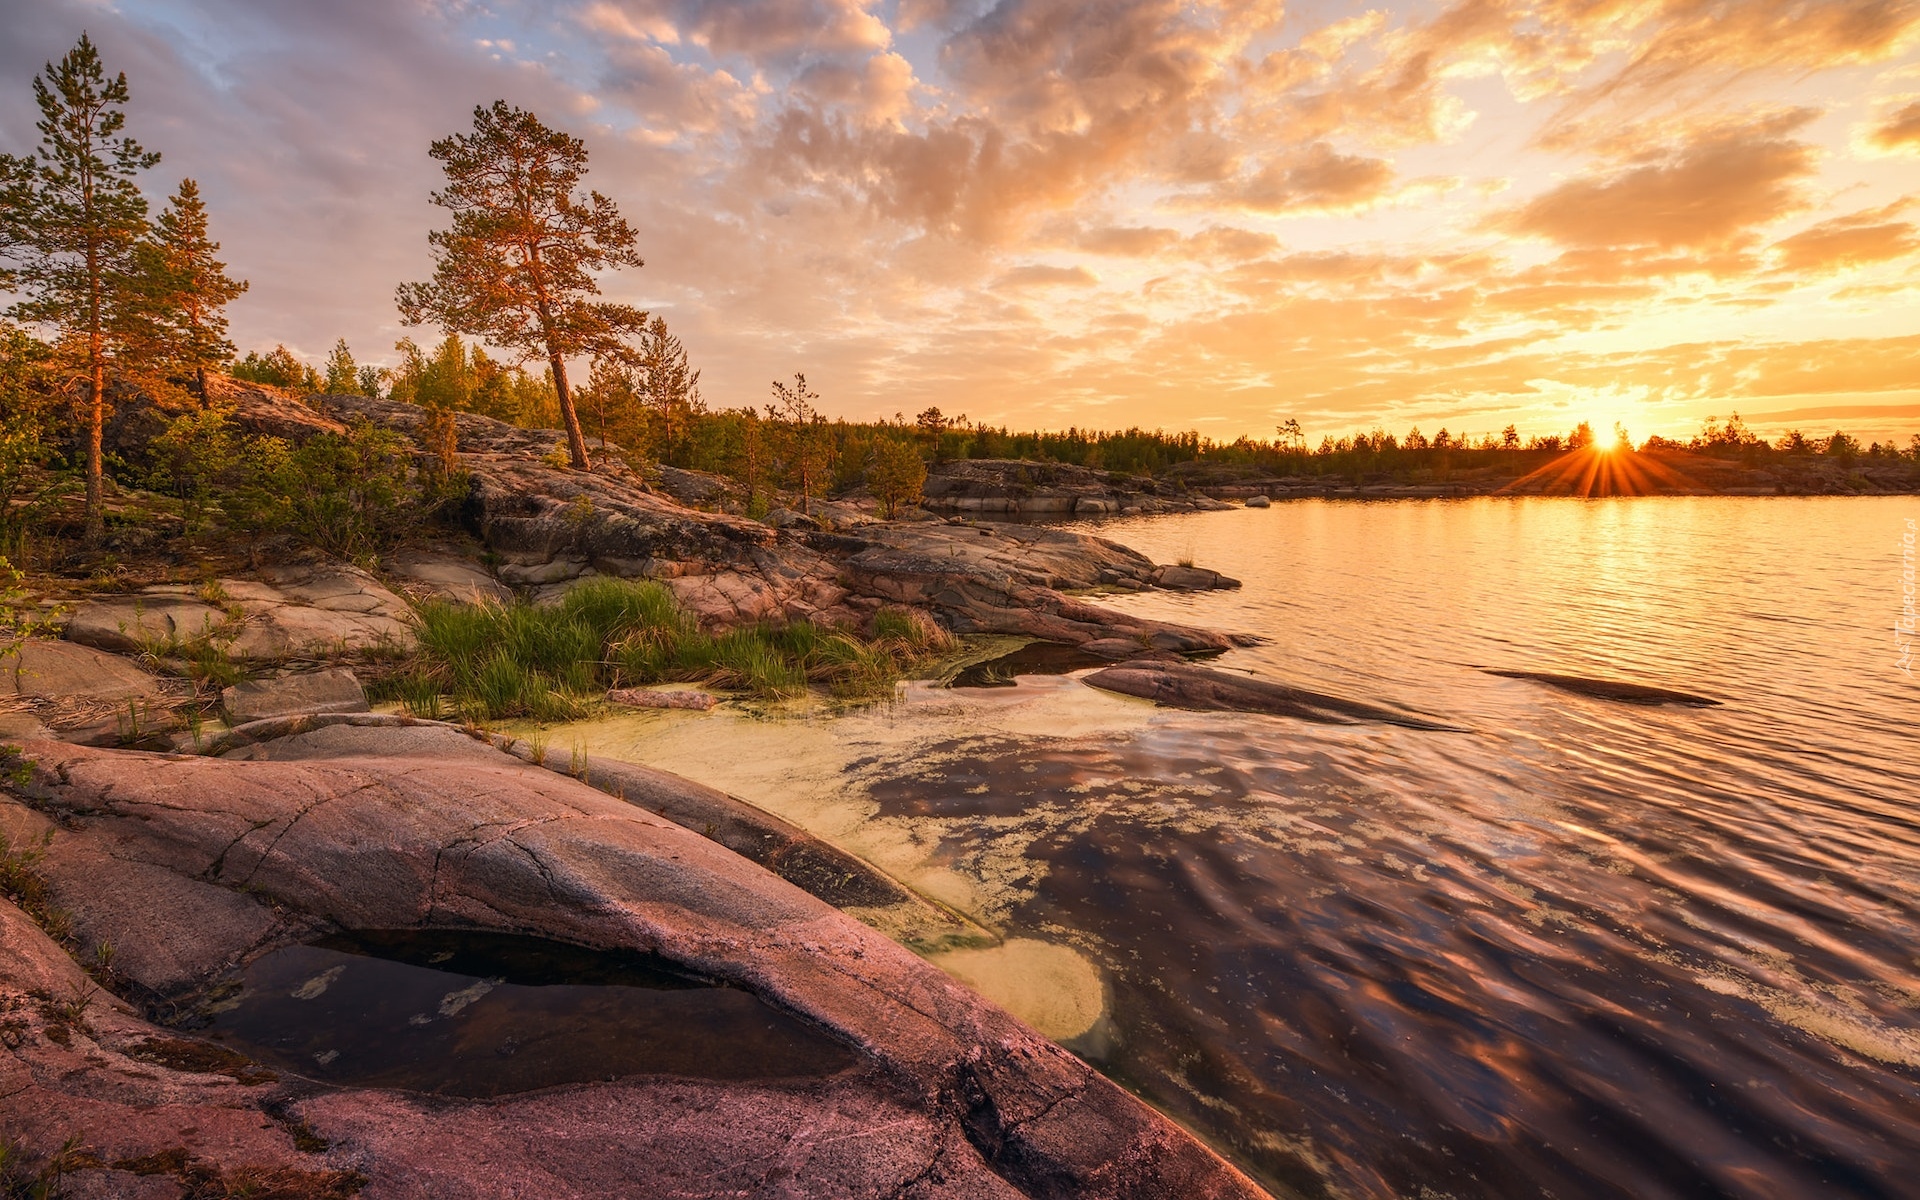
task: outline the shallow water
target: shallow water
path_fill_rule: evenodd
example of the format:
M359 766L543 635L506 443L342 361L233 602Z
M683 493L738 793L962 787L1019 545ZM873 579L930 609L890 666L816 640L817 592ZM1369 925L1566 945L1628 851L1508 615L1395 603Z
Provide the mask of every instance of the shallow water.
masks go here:
M240 991L216 1007L209 1032L214 1039L300 1075L339 1085L387 1087L466 1097L489 1097L553 1086L645 1074L735 1080L831 1074L852 1064L852 1054L820 1032L737 989L711 985L676 972L666 961L635 953L595 951L530 937L465 931L409 931L348 935L274 951L246 967Z
M1283 1195L1569 1197L1920 1195L1920 757L1914 736L1920 692L1895 666L1901 529L1920 509L1914 499L1673 499L1311 503L1088 525L1161 561L1189 558L1246 580L1241 592L1114 598L1117 608L1269 637L1218 665L1467 725L1467 734L1160 710L1056 676L984 692L909 688L900 704L848 717L758 722L735 715L648 714L554 734L712 781L837 841L1008 935L1002 949L960 951L947 965L1197 1130ZM1720 708L1640 707L1482 673L1480 666L1622 679L1715 697Z

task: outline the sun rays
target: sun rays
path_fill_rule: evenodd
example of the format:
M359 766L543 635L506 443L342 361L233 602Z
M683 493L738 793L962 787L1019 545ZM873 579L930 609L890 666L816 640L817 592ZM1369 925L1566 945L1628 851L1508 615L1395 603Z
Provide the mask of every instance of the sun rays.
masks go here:
M1601 443L1567 453L1508 485L1502 493L1586 497L1637 496L1698 490L1701 486L1688 476L1621 441Z

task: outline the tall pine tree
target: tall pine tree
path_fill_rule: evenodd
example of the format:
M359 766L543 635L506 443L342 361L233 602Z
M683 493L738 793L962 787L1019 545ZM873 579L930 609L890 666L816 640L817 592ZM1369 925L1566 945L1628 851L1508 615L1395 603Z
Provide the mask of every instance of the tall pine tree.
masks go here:
M437 323L449 333L469 334L528 358L547 358L575 469L591 466L568 382L566 358L610 351L623 336L644 329L648 314L629 306L594 300L600 291L593 273L613 267L644 265L635 248L636 234L610 199L594 191L581 196L574 191L587 169L587 153L582 140L543 125L535 115L497 100L491 107L476 107L472 134L456 134L431 144L429 155L443 164L448 186L430 199L453 213L452 227L428 234L435 251L435 272L430 282L402 284L396 299L406 324Z
M0 245L8 260L0 284L24 297L7 311L18 320L58 328L61 348L73 361L86 387L82 402L87 427L86 536L95 545L104 533L102 448L108 366L127 346L133 311L152 302L140 279L136 250L147 231L147 204L135 179L160 159L123 133L128 90L124 73L108 81L95 47L84 33L75 48L33 80L42 142L35 156L0 157Z
M185 179L155 222L151 235L141 248L142 278L150 292L144 315L158 333L155 358L168 372L192 375L199 396L205 401L208 369L229 362L235 350L228 338L224 307L248 289L248 281L231 279L216 256L221 246L209 238L207 213L195 180Z

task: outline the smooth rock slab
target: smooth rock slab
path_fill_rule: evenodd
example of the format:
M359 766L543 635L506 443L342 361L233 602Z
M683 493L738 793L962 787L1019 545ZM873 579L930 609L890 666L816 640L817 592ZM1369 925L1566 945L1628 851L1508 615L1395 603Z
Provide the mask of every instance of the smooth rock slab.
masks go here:
M412 647L414 639L411 610L405 602L361 570L340 563L269 568L259 580L218 580L221 608L205 602L194 589L179 585L156 586L136 595L87 600L74 613L64 634L69 641L109 651L178 654L206 645L241 661L265 661Z
M387 564L392 573L438 598L466 604L510 604L515 594L496 580L476 563L454 556L402 551Z
M361 713L369 711L368 701L360 682L351 670L337 668L323 671L242 683L222 690L221 704L229 722L235 725L257 720L308 713Z
M93 599L78 606L64 631L68 641L102 650L121 653L157 652L167 654L196 639L217 637L229 623L228 613L200 601L162 594L133 595Z
M0 656L0 695L54 699L63 698L111 701L135 699L157 695L160 681L125 658L81 645L36 638L21 641L12 652Z
M98 1016L58 1032L31 1014L0 1063L0 1121L44 1154L70 1133L103 1150L102 1163L164 1152L192 1129L195 1160L236 1172L249 1165L360 1172L369 1196L550 1196L1019 1197L1254 1199L1261 1191L1202 1145L1058 1047L884 937L709 840L577 781L522 763L448 729L400 728L391 755L362 750L310 761L273 762L274 742L254 744L250 762L83 749L31 742L33 803L62 815L47 862L57 888L86 889L89 851L233 891L291 931L449 925L537 934L592 947L656 951L692 971L738 985L818 1025L857 1054L857 1067L812 1082L707 1084L656 1076L563 1087L482 1103L318 1086L290 1078L250 1083L128 1058L139 1041L168 1036L109 999ZM68 960L24 934L0 962L0 990L20 996ZM302 1154L275 1113L305 1121L330 1148ZM95 948L108 920L98 908L75 915L82 952ZM134 941L159 935L121 921L114 932ZM196 919L161 909L149 925ZM421 753L421 739L447 742L447 754ZM274 947L237 945L225 947L242 958Z

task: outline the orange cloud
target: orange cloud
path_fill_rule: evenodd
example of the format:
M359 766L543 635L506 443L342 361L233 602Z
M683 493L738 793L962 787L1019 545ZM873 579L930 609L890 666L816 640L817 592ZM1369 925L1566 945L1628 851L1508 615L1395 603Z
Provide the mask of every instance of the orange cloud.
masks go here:
M1096 285L1099 279L1083 267L1063 267L1041 264L1031 264L1015 268L999 276L990 286L997 289L1013 289L1043 286L1065 286L1083 287Z
M1913 203L1905 198L1888 205L1825 221L1774 244L1772 250L1779 256L1780 270L1800 274L1818 273L1897 259L1920 250L1920 241L1913 223L1891 219Z
M1868 140L1871 145L1883 151L1895 152L1899 151L1920 152L1920 100L1915 100L1891 114L1869 133Z
M1128 256L1142 256L1154 254L1180 242L1180 236L1177 230L1156 227L1134 226L1130 227L1105 226L1083 231L1076 240L1077 247L1092 253Z
M1394 180L1394 169L1384 159L1342 154L1320 141L1295 154L1269 162L1251 177L1220 186L1208 194L1209 201L1267 213L1352 210L1374 203L1387 195Z
M1800 185L1815 172L1816 164L1811 146L1788 138L1817 114L1802 109L1711 130L1686 143L1643 158L1630 167L1564 183L1489 222L1494 228L1574 246L1603 247L1717 248L1738 242L1756 229L1800 210L1805 204Z

